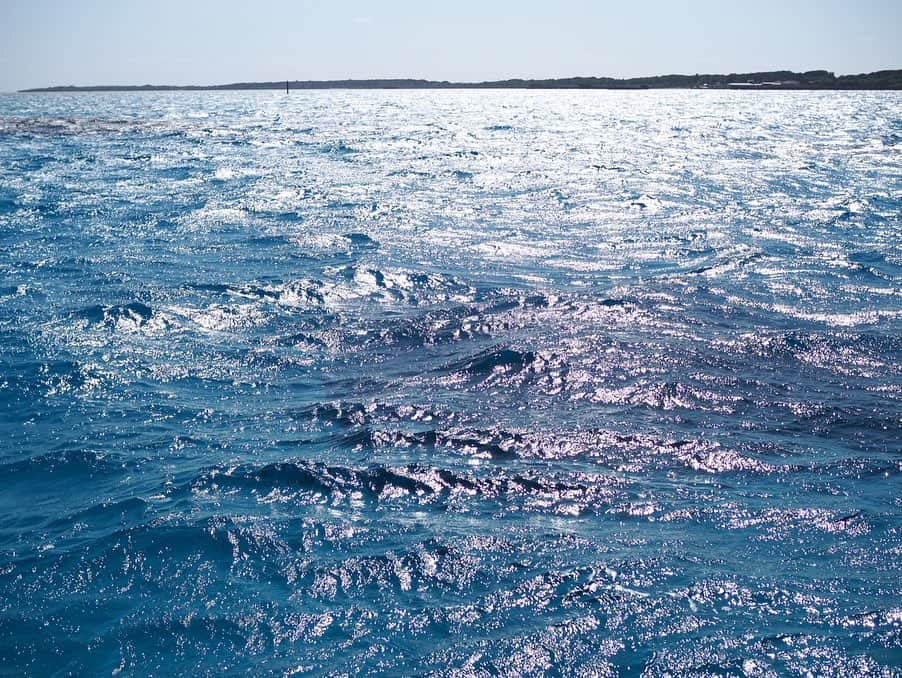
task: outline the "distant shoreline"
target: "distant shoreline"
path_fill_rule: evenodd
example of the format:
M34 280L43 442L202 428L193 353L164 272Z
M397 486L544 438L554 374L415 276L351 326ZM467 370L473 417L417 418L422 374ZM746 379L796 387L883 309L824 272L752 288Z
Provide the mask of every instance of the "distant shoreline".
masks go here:
M287 89L300 90L348 89L510 89L629 90L662 89L775 90L793 91L830 90L902 90L902 70L883 70L865 74L837 76L830 71L817 70L804 72L782 71L722 74L670 75L623 79L599 77L580 77L545 79L513 79L477 82L455 82L418 79L367 79L280 81L237 83L218 85L147 85L125 86L112 85L80 86L69 85L24 89L19 93L65 92L152 92L177 91L279 90Z

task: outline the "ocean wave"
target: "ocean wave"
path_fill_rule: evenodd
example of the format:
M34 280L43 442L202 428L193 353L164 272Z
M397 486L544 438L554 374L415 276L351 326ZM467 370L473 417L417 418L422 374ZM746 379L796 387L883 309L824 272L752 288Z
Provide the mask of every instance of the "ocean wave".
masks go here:
M898 662L899 499L902 386L899 299L898 101L887 93L609 91L322 91L0 96L0 655L14 674L247 673L499 675L892 674Z

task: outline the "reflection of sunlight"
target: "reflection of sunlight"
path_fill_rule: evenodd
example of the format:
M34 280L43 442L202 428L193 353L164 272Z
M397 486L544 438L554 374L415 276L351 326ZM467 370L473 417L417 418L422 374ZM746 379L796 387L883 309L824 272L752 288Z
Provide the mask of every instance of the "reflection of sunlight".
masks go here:
M331 91L0 97L0 138L0 650L32 662L21 673L53 673L41 657L75 656L66 671L88 673L165 666L172 672L543 674L563 666L592 675L734 672L879 674L900 617L884 600L895 582L900 368L898 157L890 146L900 119L895 95L702 91Z

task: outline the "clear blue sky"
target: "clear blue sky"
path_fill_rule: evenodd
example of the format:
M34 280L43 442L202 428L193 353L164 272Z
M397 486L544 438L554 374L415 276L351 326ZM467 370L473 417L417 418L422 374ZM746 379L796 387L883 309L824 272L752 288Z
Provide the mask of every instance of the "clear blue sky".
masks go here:
M446 2L425 0L256 0L0 0L0 91L61 84L210 84L256 80L406 77L459 80L586 75L630 76L681 73L823 68L843 74L902 67L902 0L696 0L639 0L612 2L601 0L451 0Z

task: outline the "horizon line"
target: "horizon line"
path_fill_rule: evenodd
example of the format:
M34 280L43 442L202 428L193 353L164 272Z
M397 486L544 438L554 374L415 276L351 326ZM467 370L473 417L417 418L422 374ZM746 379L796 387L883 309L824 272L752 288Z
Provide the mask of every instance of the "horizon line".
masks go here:
M805 71L778 70L723 73L670 74L624 78L601 76L574 76L547 78L512 78L470 81L435 80L424 78L396 77L250 81L200 85L144 84L138 85L58 85L20 89L13 93L28 93L78 91L201 91L256 89L263 90L287 88L304 89L384 89L499 88L521 88L586 89L704 88L750 87L776 89L902 89L902 69L884 69L865 73L837 75L831 71L818 69Z

